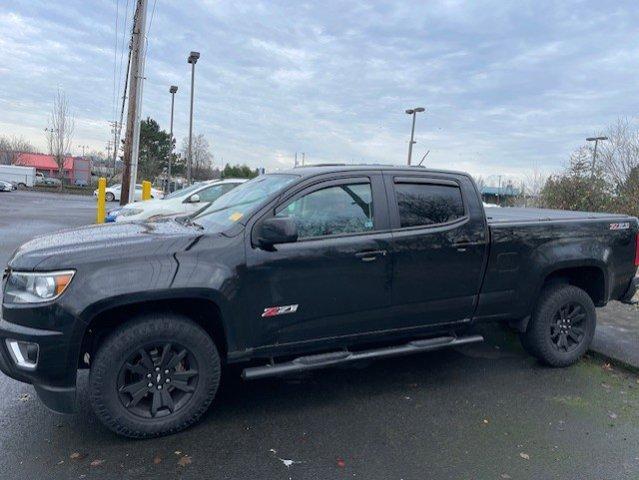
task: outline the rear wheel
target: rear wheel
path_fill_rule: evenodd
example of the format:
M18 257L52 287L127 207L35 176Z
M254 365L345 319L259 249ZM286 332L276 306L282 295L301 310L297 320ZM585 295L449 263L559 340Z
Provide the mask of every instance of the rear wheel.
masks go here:
M553 284L545 288L540 295L531 320L526 331L521 337L522 344L529 353L548 365L558 367L568 366L578 361L581 356L586 352L592 341L596 326L596 313L594 304L588 294L583 290L572 285L564 284Z
M90 395L92 407L99 418L107 427L119 434L130 437L140 438L170 434L184 429L196 422L209 406L218 388L220 377L220 357L210 336L199 326L183 316L158 314L133 320L121 326L106 339L98 350L92 363L90 375Z
M115 197L113 193L111 192L107 192L105 196L105 198L107 202L111 202L115 200Z

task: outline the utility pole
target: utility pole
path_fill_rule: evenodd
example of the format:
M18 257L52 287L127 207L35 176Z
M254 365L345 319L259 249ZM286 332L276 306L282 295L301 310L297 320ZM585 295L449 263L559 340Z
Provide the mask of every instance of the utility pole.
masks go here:
M404 112L407 114L412 115L412 124L410 142L409 141L408 159L407 163L410 167L411 164L412 154L413 145L417 142L414 141L414 135L416 119L416 114L426 110L422 107L416 107L418 108L408 109Z
M111 154L112 142L110 139L107 143L106 147L107 153L107 158L109 159L111 158Z
M499 175L498 192L498 204L501 205L501 189L502 179L502 175Z
M297 152L295 152L294 163L294 167L297 167L298 165Z
M124 150L124 167L122 177L122 186L120 204L125 205L134 199L139 148L141 95L144 66L144 52L147 0L137 0L137 4L133 29L131 66L129 79L130 91L127 116L126 139Z
M191 81L190 104L189 136L188 145L187 174L187 185L191 185L192 153L192 136L193 116L194 94L194 84L195 66L200 56L200 52L191 51L187 61L191 66Z
M168 162L167 175L166 194L170 193L171 171L171 163L173 152L174 145L173 130L174 108L174 104L175 94L179 88L174 85L170 87L169 91L171 95L171 103L170 126L170 130L171 148L169 154Z
M594 177L596 165L596 160L598 144L599 141L603 141L608 140L608 137L602 136L598 136L600 137L589 137L585 140L589 142L594 141L595 143L594 147L593 156L591 170L591 178Z
M306 165L305 164L305 152L302 152L302 166Z

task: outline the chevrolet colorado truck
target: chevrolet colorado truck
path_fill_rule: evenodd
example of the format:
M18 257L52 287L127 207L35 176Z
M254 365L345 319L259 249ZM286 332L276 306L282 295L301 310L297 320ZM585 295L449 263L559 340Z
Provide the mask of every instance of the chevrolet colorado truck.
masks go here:
M239 186L197 214L157 222L87 226L36 238L16 249L4 274L0 333L0 369L12 378L33 384L40 399L55 412L74 412L77 370L89 368L89 398L96 416L117 434L139 438L178 432L197 421L215 397L224 365L241 363L247 380L384 357L427 351L483 340L470 329L479 322L503 320L519 331L524 348L548 366L561 367L575 363L590 346L596 326L596 309L613 299L630 302L638 288L639 243L637 218L621 215L510 208L486 209L470 175L415 167L325 165L299 168L263 175Z

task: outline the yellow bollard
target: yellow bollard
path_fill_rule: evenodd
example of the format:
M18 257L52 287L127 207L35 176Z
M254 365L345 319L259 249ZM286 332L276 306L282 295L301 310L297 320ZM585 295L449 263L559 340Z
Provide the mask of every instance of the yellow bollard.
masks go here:
M96 219L96 223L100 224L104 223L106 215L106 202L105 198L106 182L105 178L101 177L98 181L97 209Z
M151 182L149 181L143 181L142 184L142 201L151 199Z

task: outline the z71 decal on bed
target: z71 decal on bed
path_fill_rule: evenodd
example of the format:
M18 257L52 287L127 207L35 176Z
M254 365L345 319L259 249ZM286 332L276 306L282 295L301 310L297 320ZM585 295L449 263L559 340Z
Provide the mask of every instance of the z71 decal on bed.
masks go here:
M628 222L623 222L619 223L611 223L609 229L612 230L625 230L630 228L630 223Z

